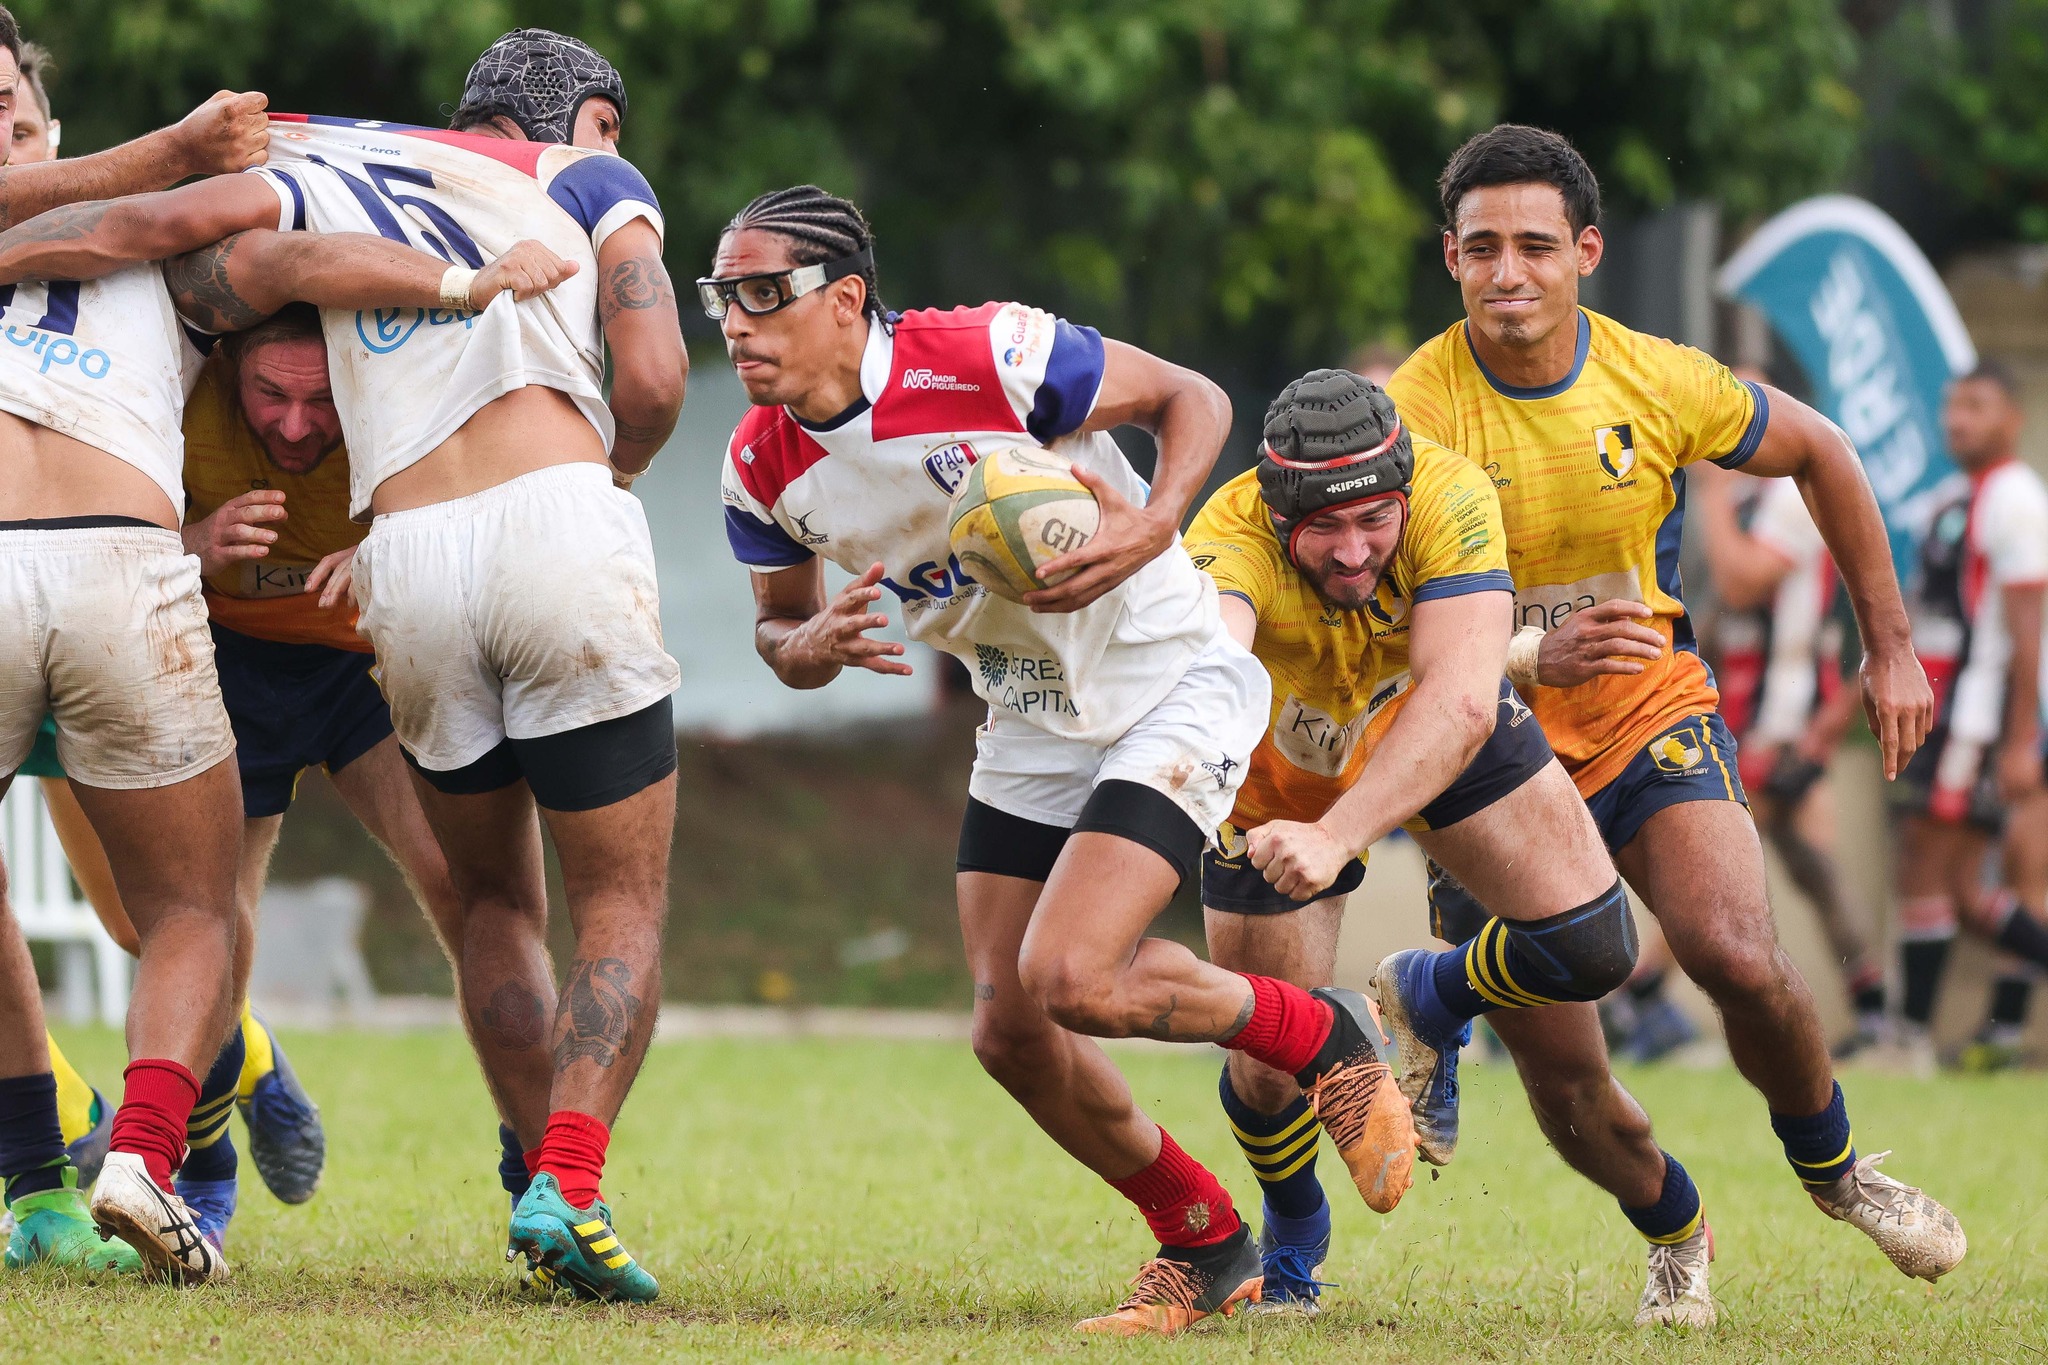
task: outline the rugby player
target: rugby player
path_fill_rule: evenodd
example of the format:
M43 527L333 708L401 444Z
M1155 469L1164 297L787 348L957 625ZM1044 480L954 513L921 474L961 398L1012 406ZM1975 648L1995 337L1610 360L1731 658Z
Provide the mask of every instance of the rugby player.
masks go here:
M1758 835L1744 808L1736 756L1679 595L1677 559L1685 466L1700 459L1796 480L1846 585L1866 647L1861 684L1888 778L1895 777L1927 733L1933 700L1913 650L1879 512L1852 445L1818 412L1766 386L1742 383L1706 355L1623 327L1578 306L1578 281L1600 263L1599 194L1591 169L1562 136L1505 124L1468 140L1441 176L1444 263L1460 285L1467 317L1421 347L1399 369L1389 389L1406 423L1485 468L1500 494L1516 591L1517 647L1531 684L1523 693L1592 811L1620 871L1659 920L1677 962L1717 1005L1735 1065L1763 1094L1788 1161L1819 1209L1867 1233L1903 1273L1933 1279L1955 1268L1967 1246L1958 1221L1931 1197L1876 1170L1886 1152L1859 1158L1812 994L1776 940ZM1447 1084L1461 1022L1435 1007L1413 978L1381 972L1380 985L1400 997L1387 1016L1405 1056L1436 1054L1444 1064L1403 1075L1425 1137L1451 1123L1457 1097ZM1446 874L1434 879L1433 908L1454 939L1478 931L1485 905Z
M240 1023L203 1081L186 1137L190 1151L176 1182L204 1234L220 1246L234 1205L236 1153L227 1129L231 1109L239 1107L249 1128L251 1152L267 1186L283 1201L297 1203L311 1197L324 1165L324 1134L317 1109L300 1085L282 1047L246 1002L246 984L254 943L254 898L260 891L260 867L256 884L239 875L241 913L236 956ZM45 805L79 886L111 937L133 956L138 950L137 935L122 906L107 858L57 760L55 722L47 715L29 755L16 772L38 778ZM215 543L262 539L276 533L207 515L213 504L190 501L194 472L233 443L223 440L238 423L222 405L224 391L217 379L202 385L185 406L187 522L181 532L187 552L201 556L203 573L214 574L222 567L215 557L263 554L261 545ZM82 1189L96 1179L111 1128L112 1107L72 1068L53 1040L48 1041L61 1129ZM49 53L32 43L24 43L17 117L9 164L56 159L59 138L48 91ZM223 696L238 734L250 711L250 700L228 687ZM237 744L246 800L250 796L249 744ZM229 345L245 354L253 352L254 333L231 338ZM206 590L210 617L217 621L223 609L210 582ZM326 391L323 351L317 353L320 393ZM263 505L252 512L259 521L277 510ZM276 377L252 387L276 391ZM245 416L256 409L246 400L240 407ZM280 496L258 492L249 501ZM275 829L262 849L266 860Z
M129 1011L130 1067L90 1209L93 1223L131 1245L148 1270L191 1282L225 1279L228 1265L171 1186L200 1087L195 1067L212 1064L233 1022L234 876L240 797L196 567L176 531L184 502L180 416L197 353L178 317L208 322L230 305L262 316L296 299L344 308L423 307L447 297L449 278L439 260L363 233L311 240L273 232L243 234L201 263L129 266L93 248L95 234L120 208L100 201L55 210L0 234L0 284L39 346L11 348L0 382L0 572L12 634L0 650L0 772L9 783L46 712L56 718L58 755L101 841L139 938L140 962ZM0 1069L17 1076L43 1047L34 973L18 928L2 938ZM506 288L533 295L563 279L569 268L543 249L524 244L464 281L464 304L485 304ZM56 1173L55 1193L76 1189L53 1115L42 1133L10 1133L7 1174ZM71 1226L50 1228L52 1238L86 1243L72 1194ZM175 251L177 231L160 229L137 239ZM44 1259L79 1260L89 1251L51 1251ZM41 423L61 410L65 432Z
M2026 965L2048 966L2048 931L2009 886L1984 886L1984 859L2008 818L2023 837L2048 802L2040 756L2039 702L2044 589L2048 589L2048 485L2017 456L2022 419L2015 382L2003 367L1989 360L1951 385L1943 410L1944 433L1961 474L1934 511L1923 544L1913 605L1915 638L1938 695L1937 720L1926 747L1913 757L1893 794L1899 819L1900 965L1903 983L1899 1047L1913 1070L1932 1070L1931 1019L1950 946L1962 922L2004 951L1989 1018L1974 1048L1976 1065L1991 1065L2014 1056L2032 988Z
M19 998L0 1010L0 1165L10 1226L7 1264L50 1258L82 1265L88 1258L132 1268L135 1259L121 1247L94 1247L77 1186L90 1183L111 1135L112 1109L68 1066L42 1031L39 993L24 988L11 953L0 950L0 993ZM264 97L259 94L218 94L178 124L97 155L48 166L58 136L43 84L49 54L23 41L11 12L0 7L0 144L13 164L0 168L0 227L9 226L48 208L95 196L155 189L189 175L239 170L261 159L265 143ZM64 1156L78 1165L56 1165L47 1140L54 1126Z
M671 284L660 259L662 213L644 177L614 153L627 101L617 70L585 44L541 29L508 32L477 59L449 132L326 118L279 122L265 169L124 201L79 235L75 255L104 267L263 228L385 234L448 259L449 305L404 316L332 311L323 318L336 401L350 453L351 515L375 518L351 565L360 626L375 647L395 729L460 903L458 988L488 1084L520 1142L525 1173L508 1240L541 1283L604 1299L651 1300L658 1284L621 1246L599 1187L610 1130L646 1052L658 1005L676 760L671 700L680 672L662 646L652 546L639 502L616 486L642 473L675 425L688 368ZM546 302L466 316L462 284L493 252L529 236L584 267ZM560 859L578 947L558 1007L546 945L541 820Z
M1259 1297L1261 1258L1222 1185L1144 1114L1094 1037L1220 1042L1297 1077L1370 1205L1391 1210L1410 1181L1414 1136L1364 997L1215 968L1174 942L1144 936L1229 810L1267 716L1268 684L1256 661L1221 630L1214 589L1178 543L1179 522L1229 431L1229 401L1205 378L1021 303L891 314L878 296L873 237L857 207L808 184L759 196L728 224L700 293L754 405L733 436L722 476L727 530L736 557L753 571L758 652L785 685L820 688L848 667L904 675L903 646L867 636L888 619L874 607L885 590L897 598L909 634L965 661L991 714L979 734L957 862L961 926L975 985L973 1046L984 1067L1056 1142L1137 1205L1161 1245L1117 1310L1078 1324L1088 1332L1167 1333ZM976 584L949 551L948 505L973 462L999 446L1050 446L1099 500L1102 525L1086 545L1042 566L1053 586L1011 603ZM1160 453L1149 491L1107 433L1127 423L1152 431ZM828 596L825 557L856 577Z
M1884 971L1864 928L1872 919L1847 884L1834 857L1834 803L1825 768L1857 717L1857 689L1844 685L1845 648L1856 639L1833 563L1794 480L1745 478L1707 462L1699 466L1698 498L1708 567L1722 611L1716 622L1718 706L1738 744L1739 768L1759 829L1777 852L1789 878L1814 907L1849 990L1856 1030L1835 1052L1842 1059L1878 1044L1887 1033Z
M1399 827L1501 913L1457 951L1400 953L1382 968L1382 1008L1404 1008L1395 978L1436 999L1463 1022L1486 1012L1516 1058L1549 1054L1548 1085L1529 1087L1544 1132L1569 1162L1607 1189L1651 1244L1649 1275L1636 1323L1710 1325L1710 1236L1691 1177L1652 1140L1648 1116L1609 1073L1593 1002L1623 982L1636 958L1635 928L1621 883L1588 810L1504 674L1513 593L1496 491L1484 473L1455 453L1406 431L1382 390L1348 371L1317 370L1289 385L1267 410L1259 466L1223 485L1197 516L1185 539L1195 562L1217 582L1225 627L1271 674L1274 705L1219 848L1203 854L1202 890L1213 961L1315 987L1331 980L1346 896L1361 883L1367 847ZM1263 1189L1264 1308L1315 1314L1331 1216L1314 1169L1319 1130L1291 1077L1233 1052L1220 1081L1223 1110ZM1457 1130L1443 1125L1422 1135L1427 1159L1448 1161Z

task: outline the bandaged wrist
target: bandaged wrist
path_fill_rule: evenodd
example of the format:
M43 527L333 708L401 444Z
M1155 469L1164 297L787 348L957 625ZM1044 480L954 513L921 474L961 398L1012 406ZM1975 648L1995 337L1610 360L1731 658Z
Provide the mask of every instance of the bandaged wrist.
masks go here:
M1526 624L1518 630L1511 639L1507 652L1505 670L1507 678L1519 689L1526 691L1538 686L1538 668L1541 645L1545 633L1541 628Z
M443 274L439 287L440 302L445 306L464 311L474 311L471 293L478 271L474 269L460 266L450 266Z

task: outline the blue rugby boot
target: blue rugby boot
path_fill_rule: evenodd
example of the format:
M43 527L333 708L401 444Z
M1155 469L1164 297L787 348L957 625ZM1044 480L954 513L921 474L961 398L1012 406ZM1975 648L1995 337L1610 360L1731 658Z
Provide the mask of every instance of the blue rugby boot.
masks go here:
M325 1138L319 1110L298 1079L281 1046L265 1024L246 1008L242 1020L246 1057L236 1099L248 1129L248 1151L266 1188L284 1204L301 1204L314 1197L324 1170Z
M1423 1160L1439 1167L1450 1163L1458 1142L1458 1064L1460 1050L1472 1039L1469 1019L1454 1033L1446 1033L1431 1022L1428 1015L1446 1013L1436 999L1433 971L1435 953L1422 948L1394 953L1380 963L1372 982L1379 996L1380 1016L1393 1040L1400 1066L1399 1087L1411 1104L1418 1151Z
M609 1301L650 1302L658 1295L658 1284L623 1248L613 1227L611 1211L601 1199L580 1211L565 1200L553 1175L544 1172L535 1176L511 1220L507 1260L524 1255L534 1285L545 1289L566 1288L578 1296Z
M1319 1293L1326 1283L1318 1279L1329 1252L1331 1237L1331 1211L1327 1200L1314 1215L1291 1219L1278 1214L1268 1205L1263 1208L1259 1249L1264 1275L1263 1298L1246 1308L1248 1314L1259 1316L1294 1316L1312 1319L1320 1314Z
M200 1234L218 1252L223 1250L227 1228L236 1210L238 1199L238 1179L230 1178L223 1180L174 1180L176 1192L184 1202Z

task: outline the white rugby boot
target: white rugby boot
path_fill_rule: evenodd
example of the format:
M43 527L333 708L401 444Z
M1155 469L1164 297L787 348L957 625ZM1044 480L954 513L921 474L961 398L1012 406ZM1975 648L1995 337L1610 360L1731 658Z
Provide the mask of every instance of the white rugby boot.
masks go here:
M1709 1328L1716 1324L1717 1309L1709 1289L1709 1266L1715 1253L1711 1228L1703 1222L1697 1234L1670 1245L1652 1244L1649 1249L1647 1281L1633 1322L1638 1327L1663 1326Z
M1966 1256L1968 1239L1955 1216L1932 1197L1875 1169L1891 1153L1887 1151L1860 1157L1850 1171L1830 1185L1808 1191L1815 1204L1827 1215L1856 1227L1870 1237L1903 1274L1932 1282L1955 1268Z
M223 1255L202 1236L189 1209L178 1196L164 1192L150 1176L141 1156L119 1151L109 1153L93 1191L90 1213L103 1236L116 1236L133 1248L144 1262L144 1274L190 1284L226 1282L231 1272Z

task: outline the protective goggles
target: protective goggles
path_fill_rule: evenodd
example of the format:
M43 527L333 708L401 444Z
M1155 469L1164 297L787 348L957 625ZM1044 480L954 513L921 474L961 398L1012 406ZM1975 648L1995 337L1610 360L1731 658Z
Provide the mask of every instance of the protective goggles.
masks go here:
M872 266L872 252L867 248L833 261L797 267L789 270L731 278L699 278L695 284L706 316L721 321L734 304L749 315L760 316L775 313L831 282L863 272Z

